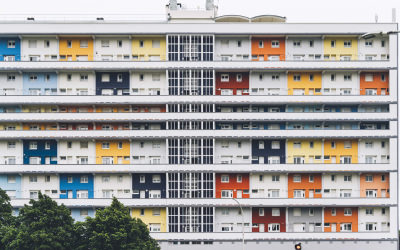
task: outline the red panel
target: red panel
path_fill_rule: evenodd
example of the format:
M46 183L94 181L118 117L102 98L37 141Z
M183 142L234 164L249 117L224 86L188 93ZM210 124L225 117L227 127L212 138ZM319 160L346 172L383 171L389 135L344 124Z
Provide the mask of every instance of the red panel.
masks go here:
M286 232L286 209L282 207L278 208L280 209L280 216L272 216L272 208L268 207L264 207L264 216L260 216L259 213L259 209L259 207L252 208L252 223L255 224L264 224L265 232L268 232L268 224L271 223L279 223L280 225L280 232ZM259 227L255 228L256 227L252 227L252 232L259 232Z
M221 89L232 89L233 91L233 95L236 95L238 89L249 89L249 73L247 72L237 72L233 73L225 72L220 72L216 74L216 95L221 95ZM221 82L221 75L224 74L228 74L229 76L229 81L225 82ZM237 74L241 74L242 76L242 81L240 82L237 81ZM242 93L242 95L248 95L248 93Z

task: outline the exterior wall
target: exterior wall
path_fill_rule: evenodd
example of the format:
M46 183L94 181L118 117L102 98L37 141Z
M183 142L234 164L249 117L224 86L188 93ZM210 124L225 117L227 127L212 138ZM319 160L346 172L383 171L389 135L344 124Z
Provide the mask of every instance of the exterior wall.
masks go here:
M214 162L218 164L222 163L223 164L230 164L251 163L251 150L250 141L246 140L215 140Z
M43 174L39 175L35 174L31 174L27 175L23 175L22 178L22 185L23 189L22 192L22 197L25 198L31 198L30 196L30 192L33 191L39 191L43 194L47 195L52 198L55 199L59 197L59 189L60 185L59 180L59 176L55 174ZM31 182L30 179L31 177L35 177L37 178L37 182ZM50 181L47 181L46 178L50 178Z
M131 94L136 95L168 95L167 87L167 83L165 71L156 71L154 72L134 72L130 75L131 89Z
M279 190L279 198L288 198L288 175L276 173L276 174L259 174L251 173L250 176L250 198L274 198L270 195L270 191L275 190ZM279 181L273 181L273 176L279 176ZM260 179L260 175L262 176Z
M346 208L340 207L335 207L336 211L336 215L332 215L332 208L330 207L325 207L324 210L324 232L340 232L340 224L343 223L351 223L352 225L352 232L358 232L358 208L354 207L351 208L352 213L351 216L348 216L344 215L344 209ZM332 224L336 224L336 231L332 230ZM328 228L327 223L329 223L329 227Z
M40 164L57 164L57 142L54 140L23 140L23 164L30 164L29 162L29 158L32 157L39 157L40 159ZM32 149L33 150L29 149L30 143L31 142L37 142L37 148L36 150ZM50 149L45 149L45 144L46 142L50 143ZM48 163L46 163L46 158L50 158Z
M149 191L154 190L160 190L161 192L161 198L166 198L166 174L164 173L153 173L151 174L132 174L132 187L133 191L132 198L140 198L141 192L145 194L145 198L150 198L150 196ZM154 175L160 175L161 179L161 183L154 183L152 179ZM144 176L145 180L145 182L144 183L140 183L140 176Z
M383 38L377 37L378 38L368 39L369 40L361 39L359 40L358 44L359 60L366 60L367 56L372 56L374 61L375 60L386 60L388 59L389 51L389 42L387 38ZM366 41L372 41L372 46L366 46ZM384 42L384 46L382 46L382 41Z
M96 174L94 178L94 198L109 198L113 197L120 198L131 198L132 183L132 179L130 174ZM111 191L111 197L106 197L108 196L102 192L105 191Z
M291 37L289 36L286 40L286 60L318 60L319 55L319 59L323 59L323 40L319 37ZM300 46L295 46L293 42L300 42Z
M139 141L135 140L136 141L132 141L131 148L132 164L157 164L158 158L160 164L167 164L166 149L166 145L165 140L149 141L151 140L143 140Z
M283 72L251 72L250 77L250 91L251 95L287 95L288 93L287 78L287 74ZM278 76L278 78L275 77Z
M0 126L0 130L20 130L22 129L22 125L19 123L1 123ZM11 127L12 129L9 128Z
M224 93L221 93L223 88L224 89L228 89L232 90L232 95L248 95L249 93L249 73L247 72L237 72L233 73L227 72L219 72L217 73L216 74L216 95L224 95ZM222 75L228 75L230 79L226 82L222 80ZM242 77L241 81L238 81L238 76Z
M269 164L268 159L268 157L274 156L278 156L280 159L280 164L285 164L286 162L286 141L284 140L253 140L251 141L252 145L252 163L255 164ZM279 142L280 148L278 149L273 149L272 146L272 142ZM260 142L264 142L264 149L260 148ZM263 162L261 157L265 158ZM261 163L260 161L261 158Z
M321 190L322 188L322 179L321 174L315 174L289 174L288 177L288 198L295 198L294 195L294 190L304 190L304 195L306 196L302 197L303 198L322 198ZM294 176L298 176L299 175L301 176L301 181L299 182L295 182L294 180ZM314 180L312 181L310 180L310 176L313 176ZM313 193L313 195L310 194L311 190ZM299 197L296 198L301 198Z
M71 214L72 218L76 221L85 221L86 217L94 217L95 215L95 209L89 208L71 208ZM87 216L83 214L83 211L87 211Z
M87 95L95 95L95 76L93 72L70 72L66 73L61 71L58 76L58 80L59 94L72 95L85 95L85 92L87 92ZM68 75L72 76L70 81ZM63 94L62 89L66 89ZM87 76L87 79L83 78Z
M55 73L24 73L23 76L23 94L26 95L46 95L57 94L57 74ZM37 80L31 80L30 77L33 76L37 76ZM32 89L37 89L36 93L31 92Z
M361 139L358 144L359 146L359 153L358 157L359 163L367 163L367 157L374 157L376 163L389 163L389 159L388 158L390 154L390 151L389 144L388 140L382 139L383 140L370 139L372 140L366 139ZM367 145L371 145L368 143L372 143L372 147L368 146L367 148Z
M281 37L272 38L270 37L266 38L260 37L253 37L251 42L252 50L251 48L252 54L252 60L262 60L266 61L269 60L268 56L279 56L279 60L281 61L285 60L285 39ZM272 41L278 41L279 43L279 47L275 48L272 47ZM263 47L262 49L259 45L260 41L263 41ZM263 58L261 57L259 56L263 56Z
M14 175L2 175L4 174L0 175L0 188L7 192L11 199L17 198L21 198L22 196L22 186L21 175L16 174ZM15 177L15 181L14 183L9 180L10 177L13 178ZM15 193L15 197L12 197L10 192L11 192Z
M385 173L364 173L360 175L360 197L366 197L366 190L376 190L377 196L375 197L380 198L389 198L390 196L390 183L389 174ZM372 176L372 181L367 181L366 176Z
M21 95L23 92L23 83L22 74L21 74L17 72L8 72L6 73L0 73L0 95ZM9 75L15 76L15 80L8 80ZM1 57L0 60L1 62Z
M71 106L67 105L69 106L60 106L59 111L60 109L60 113L90 113L94 112L94 110L93 106Z
M379 95L389 95L389 77L388 73L382 72L378 73L372 72L364 72L360 74L360 95L366 95L366 89L376 89L376 94ZM366 76L369 76L367 75L372 75L372 81L367 81ZM382 79L382 74L384 78L384 80L382 80Z
M120 140L122 141L97 141L96 144L96 164L103 164L102 156L103 157L112 157L112 164L129 164L130 162L130 142L128 141L124 141ZM102 147L102 143L104 142L108 142L109 144L109 149L103 149ZM122 142L122 148L118 148L118 144Z
M132 217L138 218L139 219L143 221L149 228L150 224L161 224L160 232L167 232L167 231L166 208L157 208L155 209L160 209L160 215L154 215L153 213L153 209L155 208L133 208L135 209L131 209L132 213ZM144 211L144 215L141 215L141 210L143 209Z
M11 141L0 141L0 164L12 164L13 160L10 161L10 158L15 159L15 164L22 164L23 162L23 144L19 141L15 141L9 140ZM8 142L15 142L15 146L14 148L10 148L8 144Z
M96 148L95 146L95 142L92 141L66 141L62 140L64 141L59 141L58 145L59 149L59 164L83 164L80 159L83 158L87 157L88 161L87 164L96 164L96 160L99 160L101 165L101 158L97 159L95 155ZM88 147L87 148L83 147L86 145L81 145L81 142L85 143L86 142ZM68 148L70 144L71 148Z
M335 173L331 174L325 174L322 176L323 180L322 181L324 190L323 191L323 198L346 198L342 193L342 192L346 191L346 193L350 193L350 197L346 197L348 198L353 197L360 197L360 176L358 173L354 173L342 174ZM351 181L345 181L345 176L351 176Z
M251 208L243 208L243 215L240 213L240 208L215 208L215 232L223 232L222 227L228 227L230 228L229 232L242 232L242 223L244 222L245 226L244 231L247 232L251 232L252 230L251 224L252 220L252 213Z
M93 175L91 174L60 174L60 199L72 199L70 198L76 199L77 197L77 191L82 190L87 190L88 192L88 198L91 199L94 197L94 192ZM82 183L80 178L85 176L89 179L87 183ZM72 177L72 183L68 183L68 177ZM70 191L71 192L71 196L69 198L69 196Z
M129 72L96 72L96 95L104 95L103 90L107 89L112 91L112 95L129 95ZM105 75L109 75L109 81L103 81L102 76ZM118 75L122 75L122 80L120 81L117 80ZM122 92L125 90L127 92ZM110 94L105 94L108 95Z
M132 50L133 60L141 60L146 61L153 60L160 61L158 60L165 61L166 59L166 38L164 37L135 37L133 38L132 39ZM157 41L159 43L159 47L158 48L153 46L153 41ZM140 47L140 41L144 42L143 43L143 47ZM152 58L154 57L158 57L158 59L156 58Z
M350 140L351 146L351 148L344 148L344 143L347 141L343 140L334 140L336 147L332 149L331 144L332 140L325 140L324 145L324 163L340 163L341 157L342 156L351 156L351 163L353 164L358 163L358 141L354 140ZM326 156L330 156L330 159L326 159ZM336 156L336 159L332 158Z
M368 223L376 223L376 230L375 227L372 231L382 232L386 232L389 231L389 227L386 225L390 224L390 210L387 206L386 208L382 207L368 208L360 207L359 210L359 227L358 227L360 232L369 232L366 227L367 222ZM367 214L366 211L368 209L372 209L373 213L371 214Z
M294 163L294 157L303 157L304 159L304 163L308 164L309 163L322 163L322 145L322 141L318 140L288 140L287 143L287 163ZM296 148L295 149L294 144L300 142L300 148ZM311 142L313 143L313 147L311 149ZM318 156L321 156L319 159L318 160Z
M304 224L304 231L299 231L302 232L309 232L307 233L316 232L322 232L323 221L322 220L322 208L296 208L289 207L288 210L288 232L296 232L297 228L295 228L295 224ZM300 211L300 216L295 215L294 211L295 209L299 209ZM310 212L311 209L313 210L313 213Z
M23 124L22 125L22 129L25 130L33 130L29 127L32 126L37 126L38 130L57 130L57 123L25 123Z
M288 95L299 95L299 93L295 93L299 90L303 90L303 95L321 95L322 81L321 73L315 72L307 73L309 72L301 72L293 73L295 72L292 72L288 73ZM296 81L294 80L294 76L300 76L300 81ZM313 79L310 78L313 77Z
M351 72L332 72L326 71L322 76L323 95L346 95L345 90L350 92L347 94L355 95L359 95L360 91L359 76L357 73ZM351 79L350 80L346 80L344 79L345 75L350 75ZM331 79L332 75L334 75L334 80Z
M88 37L83 38L83 37L78 38L74 37L64 37L59 39L59 50L60 60L63 61L69 61L86 60L78 58L78 56L87 56L87 60L89 61L93 61L93 42L92 38ZM87 41L87 47L81 47L81 41ZM71 48L68 48L68 41L71 41L72 45Z
M215 187L216 194L216 198L222 198L221 195L222 190L232 190L233 192L233 198L240 198L237 193L241 191L242 193L242 198L248 198L250 197L249 192L250 185L249 184L249 174L216 174ZM228 175L229 177L229 182L227 183L223 183L222 180L222 176L224 175ZM238 179L237 179L239 175L242 176L242 181L238 183Z
M21 59L21 50L20 39L17 37L2 37L0 40L0 61L4 61L5 60L5 56L13 56L15 57L15 61L20 61ZM8 48L8 42L11 40L15 41L15 48Z
M214 54L217 61L224 60L231 60L236 61L245 60L249 60L249 54L251 50L251 45L249 37L215 37L215 50Z
M260 232L260 224L264 224L265 228L265 232L268 232L268 224L271 223L275 223L280 224L280 232L286 232L286 209L282 207L277 209L281 210L280 211L280 215L278 216L272 216L272 209L274 208L266 207L265 208L259 207L253 207L252 210L252 222L253 226L252 228L252 232ZM259 209L264 209L264 216L260 216L259 211Z
M58 40L53 37L24 37L21 42L22 48L21 53L22 51L22 61L56 61L60 58L58 56L59 52L58 45ZM36 43L35 45L31 45L28 43ZM47 48L47 43L49 45Z
M116 61L131 60L131 40L123 37L119 38L115 37L109 38L111 37L100 37L96 36L96 38L94 42L95 46L95 52L94 59L97 61ZM108 40L108 45L107 43Z
M329 60L341 60L341 56L350 56L352 61L353 60L358 60L358 41L356 37L325 37L324 40L324 56L330 56ZM345 47L344 44L345 41L351 41L351 47ZM331 41L336 41L336 45L333 47L331 47Z
M28 106L22 106L22 108L20 108L18 112L31 113L55 113L60 111L56 105L52 106L40 106L30 105Z

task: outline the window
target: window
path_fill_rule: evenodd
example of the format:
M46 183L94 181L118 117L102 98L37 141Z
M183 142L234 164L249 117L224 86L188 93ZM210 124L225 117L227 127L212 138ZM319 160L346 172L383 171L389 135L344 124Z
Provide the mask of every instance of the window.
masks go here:
M13 74L8 74L7 77L7 81L15 81L16 80L16 76Z
M301 142L294 142L293 144L293 148L301 148Z
M352 209L350 208L344 208L344 216L351 216L352 214Z
M72 41L71 40L67 40L67 48L72 48Z
M262 182L263 182L263 178L264 176L263 175L259 175L259 181Z
M122 40L118 40L117 43L117 47L122 48L123 44L123 41Z
M271 43L271 47L274 48L279 48L280 46L280 42L276 40L273 40Z
M80 40L80 48L88 48L88 40Z
M312 47L314 47L314 41L312 40L309 41L309 46Z
M293 216L300 217L301 215L301 208L293 208Z
M293 46L296 47L300 47L301 45L301 41L293 41Z
M351 75L347 74L345 75L344 76L344 81L351 81L352 77Z
M51 142L46 141L45 144L45 150L50 150L50 146L51 148L50 143Z
M71 74L67 74L67 81L71 81L72 79L72 75Z
M159 175L152 175L152 182L155 183L161 183L161 176Z
M336 74L331 74L330 78L332 82L333 81L336 81Z
M8 48L15 48L16 43L15 40L8 40L7 47Z
M88 209L80 209L80 216L88 216Z
M242 181L242 175L237 175L237 183L241 183Z
M221 198L233 198L233 191L231 190L222 190L221 193Z
M309 177L309 182L312 183L314 182L314 177L315 176L311 175Z
M365 142L365 148L373 148L373 142Z
M139 47L142 48L144 47L144 42L145 41L141 40L139 42Z
M221 82L229 82L229 74L221 74Z
M272 141L271 144L271 149L280 149L280 142L278 141Z
M242 42L243 41L239 40L237 42L237 47L242 47Z
M37 183L37 176L29 176L29 182L32 183Z
M83 175L82 177L81 175L80 182L81 183L88 183L88 176L87 175Z
M336 208L331 208L331 214L332 216L336 216Z
M381 143L381 148L385 148L385 142L383 140Z
M68 176L67 179L67 183L73 183L73 177L72 176Z
M301 80L301 76L299 75L293 75L293 81L300 81Z
M352 148L352 144L351 141L344 141L344 147L345 149L349 149Z
M366 211L366 215L373 215L374 214L374 210L371 208L366 208L365 211Z
M109 47L109 40L101 40L101 47L105 48L103 47Z
M340 226L341 232L351 232L352 230L352 224L350 223L342 223Z
M144 81L144 74L140 74L139 77L139 81Z
M110 80L110 75L108 74L102 74L101 77L101 81L104 82L109 82Z
M238 82L242 82L242 78L243 78L242 74L236 74L236 81Z
M222 175L221 178L221 183L229 183L229 175Z
M386 182L386 175L381 175L381 180L382 182Z
M7 148L10 149L15 149L16 147L16 142L7 142Z
M7 178L7 182L10 183L16 183L16 176L12 175L8 175Z
M122 82L123 80L123 75L122 74L118 74L117 77L117 82Z
M32 150L37 150L37 142L35 141L31 142L29 144L29 149Z
M310 208L309 211L309 216L314 216L315 212L316 211L312 208Z
M280 180L280 175L272 175L272 182L279 182Z
M264 149L264 141L259 141L258 146L259 149Z
M259 208L259 216L264 216L264 208Z
M77 198L80 199L87 199L88 197L88 190L77 190Z
M331 147L332 149L336 148L336 144L333 140L331 143Z
M139 180L140 178L139 182L141 183L145 183L145 175L140 175Z
M110 143L108 142L103 142L102 145L102 149L110 149Z
M272 75L272 81L276 81L279 80L279 75Z
M314 81L314 76L315 75L311 74L309 76L309 81Z
M274 216L280 216L280 209L278 208L272 208L272 216L276 217Z
M373 41L371 40L366 40L365 43L365 47L372 47L373 45Z
M45 182L51 182L51 176L47 175L46 177L45 175Z
M80 81L88 81L88 75L86 74L81 74L80 77Z
M105 183L109 183L110 181L110 176L102 176L102 182Z
M301 182L301 175L294 175L293 178L293 182L301 183L299 182Z
M81 149L86 148L88 148L88 142L86 141L82 142L80 142L80 147Z
M28 43L28 47L31 48L36 48L37 46L37 41L35 40L29 40Z
M261 40L259 42L259 48L264 48L264 42L265 41Z
M34 74L30 75L29 80L32 81L37 81L38 77L37 75L32 75Z
M334 48L336 47L336 41L335 40L331 40L331 47Z
M118 149L122 149L123 147L123 142L118 142Z
M314 148L314 142L310 142L310 144L309 142L310 148Z
M352 46L352 41L344 41L344 47L347 48L351 48Z
M351 182L352 180L352 176L350 175L345 175L344 178L344 182Z

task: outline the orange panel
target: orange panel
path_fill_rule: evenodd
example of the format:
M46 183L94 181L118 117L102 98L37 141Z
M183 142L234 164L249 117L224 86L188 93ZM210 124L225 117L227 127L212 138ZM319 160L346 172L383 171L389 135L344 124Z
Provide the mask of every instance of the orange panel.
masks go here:
M340 224L343 223L352 223L352 232L358 232L358 208L351 208L352 212L352 216L345 216L344 213L344 208L340 207L336 207L336 215L332 215L332 208L326 207L328 208L324 208L324 223L330 223L330 224L329 228L324 226L324 232L331 232L332 230L332 224L336 224L336 232L340 232Z
M310 198L309 196L310 190L314 190L314 198L321 198L323 193L319 192L319 194L315 194L315 190L320 190L321 192L322 186L322 181L321 174L289 174L288 177L288 198L294 198L294 190L305 190L305 198ZM296 175L301 175L301 182L294 182L292 178ZM314 181L310 183L309 175L314 176Z
M268 56L279 56L280 60L281 61L285 60L285 39L283 38L273 38L269 37L267 38L252 38L251 47L253 60L260 60L260 56L264 56L264 61L268 61ZM272 41L279 41L279 47L272 47ZM260 47L260 41L264 42L263 43L263 47ZM253 57L257 57L256 59Z

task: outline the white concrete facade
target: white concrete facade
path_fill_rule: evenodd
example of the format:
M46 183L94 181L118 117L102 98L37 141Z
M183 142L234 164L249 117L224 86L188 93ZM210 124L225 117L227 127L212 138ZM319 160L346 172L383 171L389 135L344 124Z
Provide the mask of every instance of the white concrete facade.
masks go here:
M250 198L288 198L288 175L279 173L273 174L265 174L261 173L257 174L250 174Z
M246 163L251 164L251 142L248 140L234 140L230 139L228 140L215 140L215 148L214 161L218 164L241 164Z
M360 95L360 80L359 82L360 77L358 73L352 72L328 71L327 71L322 74L322 95Z
M169 162L166 156L167 151L165 139L159 139L157 140L135 140L131 142L131 153L132 159L131 164L165 164Z
M341 174L335 173L330 174L326 174L322 175L322 198L343 198L360 197L360 178L359 174L355 173Z
M12 140L8 141L0 141L0 164L12 165L15 164L22 164L23 160L23 145L21 141L15 140Z
M389 50L389 42L387 38L379 37L375 37L377 38L370 39L364 40L366 39L360 39L358 42L358 46L359 60L388 60Z
M367 206L366 208L362 207L364 208L359 208L358 215L359 222L359 226L358 227L360 232L387 232L389 231L390 223L390 209L383 207L372 207L368 208ZM396 222L391 222L394 223Z
M54 37L32 37L24 36L21 41L21 60L26 61L59 61L59 40Z
M216 232L242 232L243 228L241 227L244 221L244 232L251 232L252 227L251 223L252 219L252 212L250 208L243 208L243 214L240 212L240 208L215 208L215 220Z
M95 82L95 74L92 72L88 72L82 71L84 72L61 72L58 76L58 95L95 95L95 89L96 91Z
M389 163L390 161L390 145L388 140L375 140L377 139L371 140L363 139L359 141L359 147L358 162L361 163Z
M37 175L39 174L32 174L28 175L22 175L22 198L26 198L28 199L33 198L37 198L38 193L40 192L43 194L45 194L54 199L59 198L60 192L59 188L60 190L59 176L55 174Z
M301 37L289 36L286 40L286 60L323 60L323 40L319 37Z
M23 80L22 76L23 75L18 72L1 72L0 75L0 95L21 95L23 92Z
M132 48L131 46L132 42L129 38L125 37L118 37L96 36L94 42L95 51L94 56L94 60L101 61L115 61L132 60Z
M251 41L249 37L245 36L225 37L221 36L215 38L215 60L230 61L235 61L250 60L251 48Z
M288 91L287 82L287 76L286 72L279 71L275 72L256 71L252 71L250 75L250 79L249 87L250 95L287 95Z
M75 140L67 141L62 140L58 142L58 164L96 164L96 155L95 142L86 140L84 141L77 141Z
M168 95L168 90L167 86L168 84L166 78L166 71L158 71L150 72L144 71L146 72L134 72L130 74L130 81L131 91L130 89L132 95Z
M132 178L130 174L96 174L94 177L94 198L109 198L113 197L120 198L132 198Z

